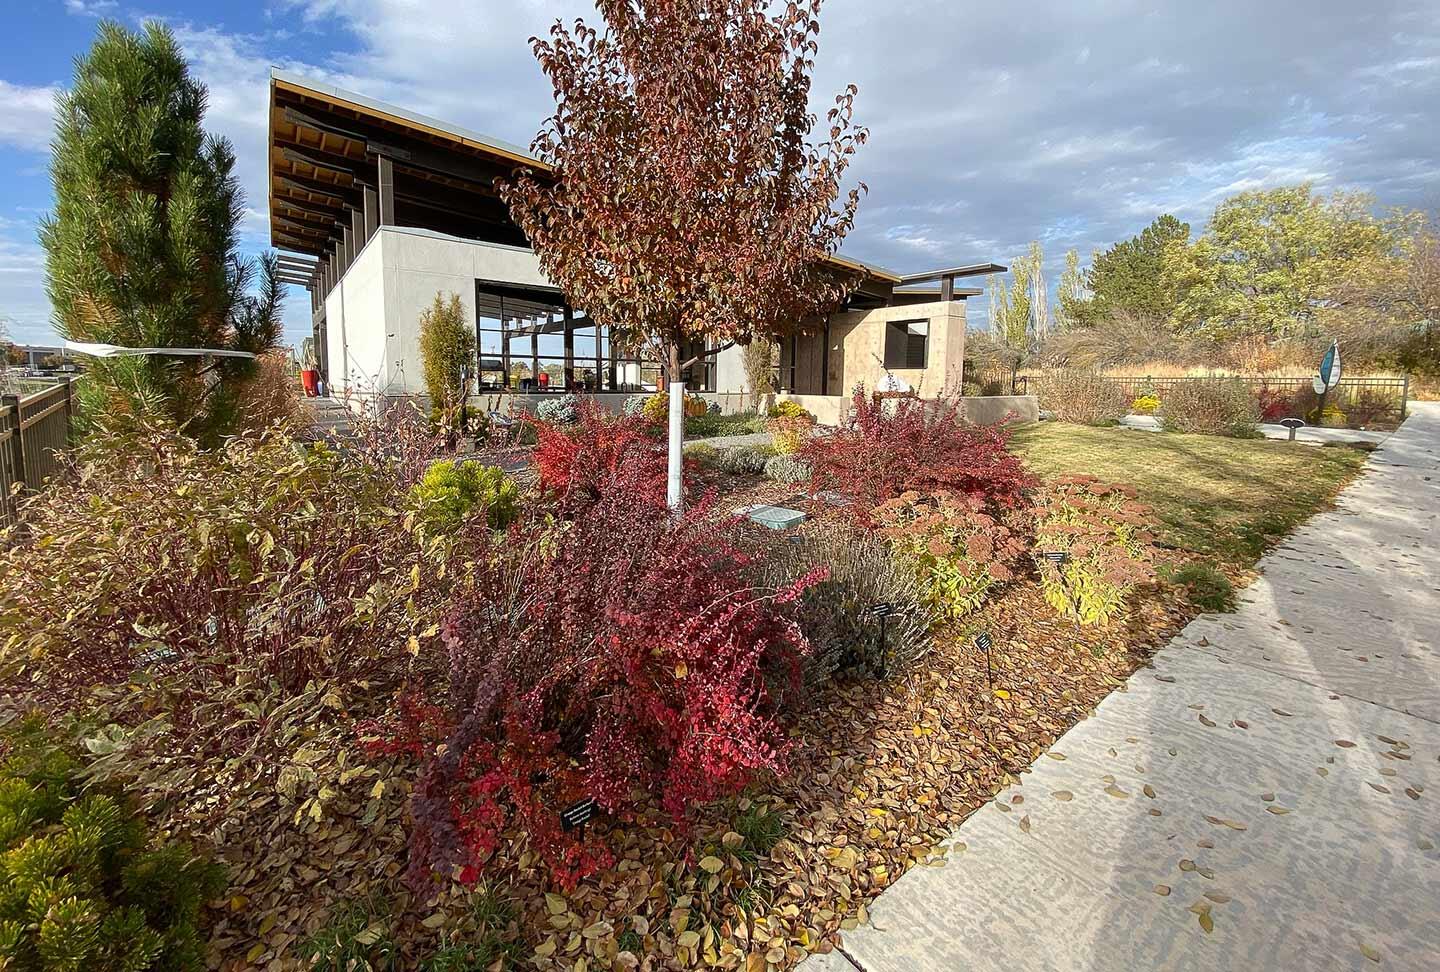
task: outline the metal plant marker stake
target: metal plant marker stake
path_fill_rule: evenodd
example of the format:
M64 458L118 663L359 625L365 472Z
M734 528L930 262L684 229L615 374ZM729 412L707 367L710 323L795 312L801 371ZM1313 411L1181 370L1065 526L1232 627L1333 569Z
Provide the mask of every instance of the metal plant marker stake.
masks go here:
M878 677L882 679L887 678L886 647L887 618L896 612L894 605L889 602L879 602L867 609L867 614L879 619L878 648L877 656L878 662Z

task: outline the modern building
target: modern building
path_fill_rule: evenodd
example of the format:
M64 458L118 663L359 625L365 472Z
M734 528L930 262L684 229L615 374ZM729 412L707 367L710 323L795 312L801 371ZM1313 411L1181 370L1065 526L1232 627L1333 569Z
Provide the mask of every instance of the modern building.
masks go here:
M496 190L496 180L525 167L544 176L549 168L524 150L478 133L280 70L271 71L269 110L269 211L272 243L279 251L283 281L309 289L319 368L331 394L369 403L424 394L419 346L419 318L438 294L456 294L473 318L477 337L477 394L498 397L572 390L630 395L655 388L660 379L658 363L614 341L548 280ZM955 287L954 280L1006 269L990 263L907 275L833 256L837 269L861 275L860 283L837 313L805 324L801 334L781 346L780 388L808 396L841 396L859 381L873 387L886 372L922 393L959 382L965 330L965 299L980 291ZM691 387L738 409L748 395L740 348L730 348L701 361L684 376Z

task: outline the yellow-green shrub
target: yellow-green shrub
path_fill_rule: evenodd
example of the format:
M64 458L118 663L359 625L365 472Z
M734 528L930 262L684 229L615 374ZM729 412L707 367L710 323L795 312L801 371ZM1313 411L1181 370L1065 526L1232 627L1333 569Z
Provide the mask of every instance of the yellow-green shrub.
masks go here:
M1135 398L1131 404L1131 413L1139 415L1150 415L1157 411L1161 405L1160 397L1152 393L1146 393Z
M100 793L81 794L77 762L47 744L40 721L23 724L0 771L0 968L60 972L143 972L150 969L197 970L204 967L204 941L200 923L202 905L224 889L224 872L179 845L149 846L142 822L114 797Z
M1103 484L1085 475L1055 480L1038 497L1036 539L1043 596L1061 615L1084 624L1106 624L1124 612L1126 595L1137 585L1153 578L1155 554L1148 529L1149 509L1135 501L1135 491L1128 486ZM1066 553L1064 563L1056 564L1042 555L1047 552Z
M772 406L769 410L769 417L774 418L805 418L814 421L815 416L797 402L790 400L784 400Z
M514 481L499 467L487 466L477 461L440 460L431 464L422 478L410 491L410 498L416 510L418 522L431 535L455 530L471 516L484 509L488 526L498 530L513 522L519 511L520 493Z

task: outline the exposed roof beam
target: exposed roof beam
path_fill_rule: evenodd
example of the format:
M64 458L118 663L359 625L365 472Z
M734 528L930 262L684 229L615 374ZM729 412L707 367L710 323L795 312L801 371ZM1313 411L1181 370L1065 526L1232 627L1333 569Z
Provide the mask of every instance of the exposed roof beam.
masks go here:
M368 140L366 135L345 129L327 120L321 120L287 105L282 112L284 119L298 127L303 127L319 133L333 135L363 144Z
M306 164L316 168L335 172L354 180L356 171L350 166L322 159L313 149L299 149L286 147L281 149L282 157L293 163Z
M967 265L906 275L900 278L900 284L918 283L942 279L948 277L953 279L958 278L976 276L992 273L1002 273L1008 271L1009 267L993 263Z
M350 202L356 194L350 187L318 182L298 174L292 173L276 175L277 183L312 194L326 196L342 204Z

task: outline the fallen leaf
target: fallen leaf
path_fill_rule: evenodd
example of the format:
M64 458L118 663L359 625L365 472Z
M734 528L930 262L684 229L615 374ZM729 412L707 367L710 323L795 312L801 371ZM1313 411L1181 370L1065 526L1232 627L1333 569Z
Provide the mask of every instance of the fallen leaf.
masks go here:
M724 866L724 861L721 859L712 855L702 858L699 862L700 868L708 873L713 874L719 872Z
M1051 795L1054 799L1064 802L1072 800L1073 796L1072 792L1067 790L1059 790L1051 793Z
M1169 886L1162 884L1158 884L1154 886L1154 892L1161 896L1167 896L1171 893L1171 889Z
M1342 748L1354 748L1356 744L1350 740L1335 740L1335 745L1336 745Z

